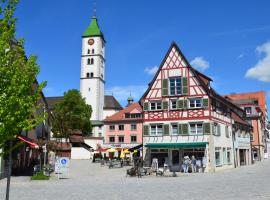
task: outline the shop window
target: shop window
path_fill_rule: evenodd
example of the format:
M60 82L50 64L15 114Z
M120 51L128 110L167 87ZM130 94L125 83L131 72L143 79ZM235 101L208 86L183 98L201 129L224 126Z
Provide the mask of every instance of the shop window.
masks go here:
M137 124L131 124L131 131L136 131L137 129Z
M137 141L137 136L131 136L131 141L132 143L136 143Z
M162 135L163 133L163 125L161 124L153 124L155 125L151 125L150 128L150 134L154 136L155 135Z
M115 126L114 125L110 125L109 128L110 131L115 131Z
M221 166L221 154L220 156L221 153L220 152L221 148L215 148L215 156L216 166Z
M200 98L197 98L193 99L189 99L189 108L202 108L202 99Z
M178 124L173 124L171 125L172 127L172 135L178 135Z
M170 86L170 95L181 95L182 91L182 89L181 78L179 77L175 78L170 78L169 82Z
M114 136L110 136L109 139L110 144L111 143L115 143L115 137Z
M124 136L118 136L118 142L120 143L124 143Z
M173 109L177 109L177 100L171 100L170 108Z
M201 123L191 123L189 124L190 128L190 135L202 135L203 133L203 123L199 122Z
M119 131L124 131L124 125L119 125L118 128Z
M157 101L155 102L151 102L150 105L151 110L161 110L162 109L162 105L161 101Z

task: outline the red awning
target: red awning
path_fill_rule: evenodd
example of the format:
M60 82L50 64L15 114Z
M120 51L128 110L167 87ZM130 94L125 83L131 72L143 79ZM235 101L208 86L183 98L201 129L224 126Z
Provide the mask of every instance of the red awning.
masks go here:
M30 145L31 148L35 148L38 149L39 148L38 144L34 143L35 142L29 141L31 140L25 137L19 136L17 136L18 139Z
M101 152L106 152L107 148L101 148L101 147L97 149L94 151Z

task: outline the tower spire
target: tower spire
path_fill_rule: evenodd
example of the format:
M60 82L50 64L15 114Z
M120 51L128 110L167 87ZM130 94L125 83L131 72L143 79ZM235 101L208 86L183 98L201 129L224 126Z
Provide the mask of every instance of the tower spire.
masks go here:
M94 0L93 3L93 18L96 18L96 1Z

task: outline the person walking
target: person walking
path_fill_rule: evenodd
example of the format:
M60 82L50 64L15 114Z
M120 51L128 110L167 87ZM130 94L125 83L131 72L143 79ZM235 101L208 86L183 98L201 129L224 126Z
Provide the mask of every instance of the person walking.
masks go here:
M192 173L196 173L197 172L197 168L196 159L194 155L192 155L191 159Z
M188 173L189 166L190 164L190 160L189 156L185 156L183 162L183 169L184 173Z

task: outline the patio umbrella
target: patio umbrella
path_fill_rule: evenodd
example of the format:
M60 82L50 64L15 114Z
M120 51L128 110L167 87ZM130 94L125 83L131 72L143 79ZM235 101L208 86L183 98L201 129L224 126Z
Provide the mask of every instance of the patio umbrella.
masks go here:
M128 149L125 149L124 152L125 154L129 154L130 153Z
M124 151L122 149L120 156L120 158L124 158L125 156Z
M112 148L111 148L107 150L107 152L112 153L117 152L117 150Z

